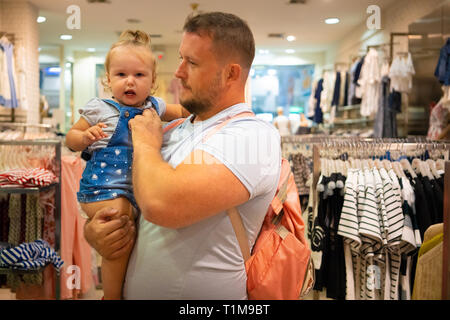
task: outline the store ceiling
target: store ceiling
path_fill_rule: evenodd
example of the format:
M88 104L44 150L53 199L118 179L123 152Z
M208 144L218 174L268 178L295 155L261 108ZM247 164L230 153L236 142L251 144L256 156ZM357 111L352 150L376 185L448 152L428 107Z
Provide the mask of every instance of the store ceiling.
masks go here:
M127 28L144 30L151 34L160 34L161 38L153 38L152 43L156 45L178 45L181 37L181 30L186 16L192 12L191 3L197 2L199 11L223 11L237 14L248 22L254 33L257 48L276 50L294 49L300 52L313 52L324 51L366 20L369 15L366 11L369 5L379 5L382 10L392 4L395 0L306 0L306 4L289 4L290 0L159 0L105 0L110 3L89 3L94 0L72 0L68 1L42 0L28 0L39 8L39 14L47 18L46 22L39 24L40 36L40 47L47 47L64 43L66 51L81 50L96 48L98 52L107 51L109 47L117 38L117 33ZM81 30L70 30L65 26L70 14L65 11L71 5L78 5L81 10ZM290 43L284 39L270 39L268 33L279 33L296 36L296 41ZM326 25L323 20L330 17L337 17L342 21L336 25ZM59 39L60 34L71 34L74 38L68 42ZM142 21L137 23L126 22L129 18Z

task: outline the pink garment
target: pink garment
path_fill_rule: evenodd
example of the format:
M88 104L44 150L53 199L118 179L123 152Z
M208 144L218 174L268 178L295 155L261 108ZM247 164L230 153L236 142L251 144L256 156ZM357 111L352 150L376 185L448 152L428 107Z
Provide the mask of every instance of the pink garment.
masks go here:
M61 229L61 257L64 262L60 276L61 299L69 299L74 298L74 291L66 286L67 281L71 282L69 278L76 273L67 269L72 265L79 266L81 285L81 293L83 294L90 290L93 284L93 277L91 269L92 264L91 253L91 248L84 238L83 231L85 219L81 217L78 208L76 193L79 189L79 182L81 178L83 169L82 162L79 157L71 156L63 156L61 162L62 166L61 201L62 206Z
M442 99L432 110L430 114L429 131L428 129L427 138L433 140L437 139L447 125L448 123L448 110L444 104Z
M172 79L168 91L173 94L173 102L174 104L178 104L180 103L179 100L180 92L182 87L181 80L177 78L173 78L175 79Z

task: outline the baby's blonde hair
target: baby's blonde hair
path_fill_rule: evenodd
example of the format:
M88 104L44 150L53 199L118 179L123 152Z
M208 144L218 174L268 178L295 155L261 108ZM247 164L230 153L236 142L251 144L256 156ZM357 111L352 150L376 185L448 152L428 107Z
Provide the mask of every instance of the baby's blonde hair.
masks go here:
M113 44L112 45L106 56L104 65L105 67L105 72L109 73L111 54L114 49L118 47L123 46L139 47L144 48L148 50L151 56L152 72L152 78L153 82L150 94L153 94L156 89L156 61L153 55L151 47L151 41L150 36L146 33L140 30L125 30L120 34L118 41ZM105 77L102 82L103 85L106 90L110 89L108 85L106 77Z

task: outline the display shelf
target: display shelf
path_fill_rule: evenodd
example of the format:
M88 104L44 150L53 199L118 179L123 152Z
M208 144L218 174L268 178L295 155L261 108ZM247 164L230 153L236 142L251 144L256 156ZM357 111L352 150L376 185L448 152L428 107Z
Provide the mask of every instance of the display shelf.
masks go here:
M40 272L44 271L45 268L42 268L30 270L26 270L9 268L0 267L0 274L36 274Z
M47 186L39 187L0 187L0 193L10 193L8 194L16 193L25 194L30 193L34 193L46 191L50 189L58 186L58 183L55 182Z
M34 140L0 140L0 146L47 146L54 147L55 151L54 155L55 159L55 166L53 171L57 178L55 182L43 187L0 187L0 193L15 194L24 194L37 193L49 190L53 188L55 189L55 238L54 250L60 255L61 237L61 140L55 139L36 139ZM33 270L24 270L8 268L0 268L0 274L16 274L37 273L43 271L44 268ZM60 278L59 273L56 273L55 286L55 291L56 299L60 299ZM43 126L42 128L47 128L47 126Z

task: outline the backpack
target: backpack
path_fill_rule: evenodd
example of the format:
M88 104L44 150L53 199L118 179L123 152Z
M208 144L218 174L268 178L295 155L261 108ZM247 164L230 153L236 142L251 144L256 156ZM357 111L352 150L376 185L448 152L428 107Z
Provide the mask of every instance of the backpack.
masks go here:
M281 171L276 193L267 211L259 234L256 240L251 255L245 229L241 217L236 208L232 208L227 211L237 238L244 259L247 276L247 291L249 300L294 300L304 298L312 289L315 281L314 266L311 257L311 252L305 239L304 230L305 226L302 217L298 191L289 162L283 158L281 165ZM250 112L244 112L228 119L216 126L205 135L203 142L211 136L232 120L247 116L255 116ZM169 124L164 129L164 133L182 122L186 119L180 119Z

